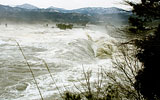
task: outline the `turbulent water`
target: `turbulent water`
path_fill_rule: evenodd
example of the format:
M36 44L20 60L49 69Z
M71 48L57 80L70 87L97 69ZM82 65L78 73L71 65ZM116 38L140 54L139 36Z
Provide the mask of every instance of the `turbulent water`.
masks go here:
M95 30L96 26L91 26L84 28L74 28L71 30L61 30L56 28L52 28L52 26L47 27L42 25L8 25L8 28L0 24L0 100L39 100L40 98L39 93L37 89L31 73L21 52L16 42L17 41L22 49L25 56L35 76L41 91L43 97L49 100L53 100L60 95L57 90L56 85L61 93L67 89L71 90L74 86L74 84L79 84L79 80L84 80L82 73L84 68L84 70L92 69L93 73L96 73L100 67L104 67L109 70L111 69L111 59L115 50L113 45L116 40L108 35L107 32ZM54 81L52 80L48 71L43 61L44 59L47 64L52 74ZM93 75L92 79L93 81L95 77Z

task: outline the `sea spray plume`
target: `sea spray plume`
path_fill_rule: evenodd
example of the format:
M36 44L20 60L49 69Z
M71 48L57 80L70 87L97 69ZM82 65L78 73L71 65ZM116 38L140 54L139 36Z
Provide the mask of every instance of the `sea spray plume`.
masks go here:
M86 37L87 35L88 40L93 41L92 37L86 32Z

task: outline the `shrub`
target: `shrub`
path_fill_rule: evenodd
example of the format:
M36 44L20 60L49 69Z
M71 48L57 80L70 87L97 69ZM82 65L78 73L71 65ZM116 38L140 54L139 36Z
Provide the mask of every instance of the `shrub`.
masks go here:
M64 99L67 100L75 100L77 99L72 99L78 96L82 99L80 100L125 100L145 100L138 90L137 91L134 87L135 77L138 73L139 70L143 68L143 66L135 56L136 56L137 50L131 45L125 44L118 46L119 50L117 54L116 54L114 59L113 60L113 70L109 71L105 70L105 68L101 68L101 71L98 70L97 77L97 79L92 82L91 83L92 72L91 70L86 72L83 69L83 73L85 81L86 82L79 81L81 86L79 87L78 87L75 85L76 88L79 92L74 93L70 92L68 94L64 94L66 98L67 97L71 99ZM71 96L66 96L69 95Z
M57 27L64 30L68 29L72 29L73 28L73 24L67 24L69 25L63 24L56 24Z

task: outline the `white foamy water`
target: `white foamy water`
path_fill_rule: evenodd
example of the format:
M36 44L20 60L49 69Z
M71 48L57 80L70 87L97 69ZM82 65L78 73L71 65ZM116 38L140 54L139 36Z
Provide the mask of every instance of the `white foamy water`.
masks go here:
M61 92L66 91L64 87L72 89L74 86L74 84L79 84L78 79L84 81L82 73L84 67L84 70L92 69L93 73L96 73L100 67L104 67L108 70L112 70L111 64L112 56L115 52L114 42L116 42L116 40L108 35L104 32L98 31L93 30L89 28L75 28L71 30L61 30L56 28L46 27L42 25L8 25L7 28L1 25L0 28L0 100L39 100L40 98L38 91L35 85L34 81L26 63L15 41L15 40L20 44L27 59L36 77L37 81L41 91L44 98L48 98L52 96L53 98L47 100L54 100L54 98L59 97L59 94L54 83L49 74L46 67L42 61L42 59L46 61L58 88ZM92 80L97 77L93 75Z

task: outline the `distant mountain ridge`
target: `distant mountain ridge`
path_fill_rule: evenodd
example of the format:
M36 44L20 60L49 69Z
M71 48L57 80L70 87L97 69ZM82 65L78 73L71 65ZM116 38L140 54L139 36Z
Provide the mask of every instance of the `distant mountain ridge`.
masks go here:
M39 11L38 10L45 12L53 12L68 13L74 13L89 14L104 14L119 13L125 13L126 11L122 9L114 7L107 8L99 7L90 7L75 9L71 10L67 10L63 8L59 8L51 6L51 7L45 9L41 9L35 6L28 4L22 4L24 5L19 5L15 7L26 9Z
M109 8L97 7L86 7L88 8L83 8L72 10L72 12L80 13L87 14L89 13L94 14L105 14L118 13L125 13L126 11L122 9L114 7Z
M24 22L31 23L48 22L58 22L67 23L65 22L70 23L85 23L90 21L90 20L89 16L83 15L85 14L69 13L65 13L53 12L49 12L45 10L47 9L27 9L16 7L12 7L8 6L0 5L0 22L15 22L19 23Z
M26 9L39 9L39 8L30 4L26 4L28 3L22 5L18 5L15 7Z
M61 8L51 7L44 9L39 8L32 5L26 4L22 5L21 5L14 7L0 5L0 21L5 21L24 22L32 22L30 23L37 22L58 22L77 23L92 23L112 21L126 21L128 17L130 14L130 12L126 11L125 10L113 7L109 8L96 7L80 8L81 9L68 10Z

